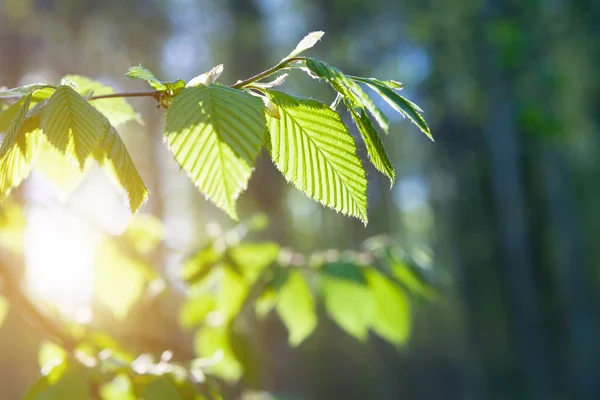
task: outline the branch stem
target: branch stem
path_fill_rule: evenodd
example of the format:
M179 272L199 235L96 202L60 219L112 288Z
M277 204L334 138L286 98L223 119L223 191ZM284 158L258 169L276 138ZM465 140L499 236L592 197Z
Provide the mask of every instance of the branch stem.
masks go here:
M92 96L87 100L93 100L113 98L137 97L152 97L158 100L161 92L155 91L149 91L147 92L136 92L114 93L106 94L102 95Z

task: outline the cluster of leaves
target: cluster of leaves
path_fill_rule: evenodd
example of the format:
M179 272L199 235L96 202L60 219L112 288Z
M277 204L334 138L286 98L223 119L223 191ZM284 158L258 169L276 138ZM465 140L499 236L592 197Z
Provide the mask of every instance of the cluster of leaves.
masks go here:
M229 86L216 82L224 67L220 65L186 83L182 80L163 81L141 66L131 68L125 76L146 81L155 92L148 93L167 109L164 137L176 160L205 195L232 218L237 219L236 200L247 185L261 149L266 148L276 166L289 182L312 198L329 207L367 223L367 182L365 171L356 153L355 140L335 109L342 99L362 137L373 165L393 182L395 173L372 118L384 132L388 132L389 122L360 85L369 86L397 111L411 120L427 135L431 135L420 108L397 93L403 86L398 82L350 76L322 61L298 56L321 39L323 32L313 32L303 39L293 52L275 66L253 77ZM38 154L54 151L75 163L83 170L94 160L106 168L126 190L131 210L135 212L146 200L148 192L114 126L139 118L134 110L121 98L113 96L112 88L79 76L66 76L58 87L44 84L30 85L0 92L0 98L18 99L0 114L0 132L6 132L0 148L0 199L4 197L27 176ZM297 97L272 89L284 82L287 74L280 75L270 82L262 82L267 78L287 69L301 69L313 77L327 81L338 93L337 101L330 106L316 100Z

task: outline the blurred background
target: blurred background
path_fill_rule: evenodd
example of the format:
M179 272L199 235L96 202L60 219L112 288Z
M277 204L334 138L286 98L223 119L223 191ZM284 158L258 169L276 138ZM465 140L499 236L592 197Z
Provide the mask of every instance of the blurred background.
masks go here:
M304 399L600 399L600 248L596 243L600 229L600 163L596 160L600 147L600 28L600 2L588 0L458 0L452 1L414 0L0 0L0 86L12 87L33 82L57 82L65 74L80 74L112 85L119 91L146 90L142 82L122 79L129 66L143 64L164 79L191 78L223 62L225 69L220 81L229 84L259 72L282 59L308 31L324 30L327 36L309 53L351 74L398 80L405 84L404 94L423 108L437 142L431 143L417 128L378 101L393 123L390 134L383 139L398 176L391 190L386 178L365 162L369 180L369 226L321 207L287 184L264 153L238 206L242 217L263 211L272 221L263 236L300 251L334 248L350 250L372 235L392 233L403 249L425 249L442 279L441 294L434 299L414 301L411 340L398 350L374 336L363 345L321 317L318 329L299 349L289 349L285 329L278 320L269 318L260 332L263 347L251 381L239 383ZM37 170L11 198L27 206L23 276L34 293L64 308L90 303L94 285L92 265L94 229L122 232L129 218L120 194L100 172L64 184L61 191L52 184ZM226 215L207 202L172 160L161 139L164 111L148 98L131 100L146 125L129 124L119 130L151 193L143 211L165 221L164 249L155 254L156 266L167 271L178 268L183 257L206 239L205 225L215 221L231 227ZM11 312L0 330L0 398L17 399L38 376L37 344L42 336ZM297 72L283 86L283 90L331 102L335 97L332 89ZM366 150L359 144L360 157L366 161ZM133 315L127 323L138 323Z

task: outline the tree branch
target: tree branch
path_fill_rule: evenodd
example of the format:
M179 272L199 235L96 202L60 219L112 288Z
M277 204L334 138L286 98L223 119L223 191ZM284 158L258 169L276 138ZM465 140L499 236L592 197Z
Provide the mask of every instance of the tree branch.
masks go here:
M160 95L160 91L151 91L147 92L135 92L115 93L93 96L92 96L87 100L95 100L113 98L136 97L152 97L159 101Z

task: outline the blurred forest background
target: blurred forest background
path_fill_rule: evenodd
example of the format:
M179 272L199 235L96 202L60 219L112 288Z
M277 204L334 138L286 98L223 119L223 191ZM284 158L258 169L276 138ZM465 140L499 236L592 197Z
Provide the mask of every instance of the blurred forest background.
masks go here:
M405 84L404 94L422 107L437 143L432 143L406 120L394 119L390 134L383 139L399 176L391 191L385 177L366 164L369 181L369 226L320 207L286 183L267 157L262 157L239 207L242 218L260 210L272 221L264 236L301 251L331 248L352 249L372 235L390 232L404 249L425 249L440 279L442 293L433 300L414 301L411 339L398 350L374 336L363 345L321 317L319 328L298 350L288 348L285 329L275 317L261 328L262 355L252 375L256 388L312 399L600 399L600 248L596 242L600 228L600 165L597 154L600 149L600 2L589 0L437 0L0 0L0 86L10 87L40 81L53 82L72 72L111 84L119 91L146 90L141 83L122 79L128 67L142 63L164 79L190 78L223 62L223 83L234 83L266 68L284 57L307 32L323 29L328 35L311 53L351 74L399 80ZM156 256L156 263L166 270L177 268L182 256L206 240L205 225L213 220L231 226L225 214L210 205L177 168L161 140L164 111L148 98L131 102L141 113L146 126L127 125L121 133L152 195L144 210L166 221L166 248ZM38 375L36 343L42 338L12 312L0 330L0 398L17 399ZM13 195L28 204L32 218L38 209L60 208L65 216L76 214L70 208L80 203L99 222L109 219L94 204L113 201L78 188L65 204L36 176ZM330 101L335 93L298 72L285 83L285 91ZM96 184L92 176L79 185ZM49 235L60 235L58 226ZM72 246L81 246L73 236Z

